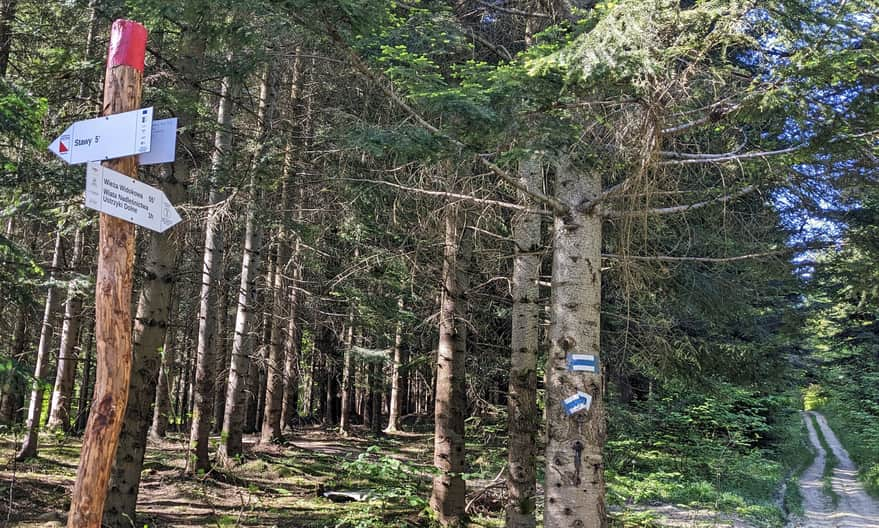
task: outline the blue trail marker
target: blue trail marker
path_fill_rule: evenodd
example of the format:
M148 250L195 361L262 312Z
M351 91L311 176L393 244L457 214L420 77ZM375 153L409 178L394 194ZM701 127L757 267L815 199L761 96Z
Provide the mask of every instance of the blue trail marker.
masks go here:
M567 358L567 367L569 371L579 371L597 373L598 371L598 360L594 355L586 354L569 354Z
M566 414L569 416L581 411L588 411L591 406L592 399L591 395L578 391L577 393L565 399L563 402Z

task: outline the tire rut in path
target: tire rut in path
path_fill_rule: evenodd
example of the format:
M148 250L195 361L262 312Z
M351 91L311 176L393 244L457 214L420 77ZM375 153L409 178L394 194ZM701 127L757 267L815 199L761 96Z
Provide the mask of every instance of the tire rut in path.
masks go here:
M810 440L817 454L812 464L800 477L800 486L803 497L804 517L791 523L789 528L879 528L879 504L867 494L863 486L857 479L857 469L822 415L811 410L802 414ZM823 491L823 475L827 457L813 425L811 416L814 416L828 445L838 461L832 476L832 488L839 498L838 503L835 507L830 499Z

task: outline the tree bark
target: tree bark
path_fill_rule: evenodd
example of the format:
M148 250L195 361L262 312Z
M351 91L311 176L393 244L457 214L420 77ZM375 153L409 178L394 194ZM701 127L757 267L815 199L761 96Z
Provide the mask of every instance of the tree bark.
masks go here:
M83 352L82 375L78 397L78 404L76 420L73 429L76 433L80 433L84 431L87 423L88 415L88 409L90 406L92 390L91 386L93 369L92 368L93 359L94 333L94 324L92 323L82 344Z
M297 413L299 385L298 372L298 365L301 349L301 331L298 320L299 314L299 305L298 282L301 277L299 247L299 236L289 225L290 215L286 212L293 208L296 202L293 198L295 189L299 192L297 223L303 222L302 208L303 186L297 185L296 160L301 154L297 155L297 146L296 127L290 126L287 132L283 170L283 197L284 217L278 231L278 243L281 248L280 253L289 256L285 263L285 275L289 273L290 277L285 283L287 320L284 335L284 393L282 405L282 427L292 427ZM289 116L292 121L300 116L296 106L301 101L303 69L301 55L302 48L296 48L296 55L291 69L289 101ZM308 131L310 115L305 115L306 122L302 129ZM304 145L307 150L309 142L307 138Z
M293 283L288 291L288 303L290 310L285 339L284 394L282 412L282 426L292 428L298 412L299 380L299 369L298 364L301 351L301 341L302 337L297 318L298 312L298 294L295 283L299 277L298 265L293 274Z
M564 217L556 217L554 223L550 339L546 370L546 414L547 426L545 502L544 526L549 527L576 526L586 528L606 528L605 486L602 453L606 437L602 377L598 372L568 371L567 356L574 353L593 355L599 366L600 309L601 293L601 219L597 214L576 212L576 205L597 197L602 189L599 176L575 172L568 161L557 167L556 197L570 206L571 213ZM579 392L592 396L591 408L568 415L563 401Z
M187 459L187 469L191 472L206 471L210 470L209 445L210 420L212 415L213 374L216 340L215 330L216 324L215 318L216 280L223 254L223 241L224 229L217 205L227 197L220 180L226 172L232 137L232 101L235 89L233 77L230 73L222 81L216 121L218 126L214 140L214 150L211 162L211 181L210 202L215 205L208 214L205 231L205 246L203 256L201 292L200 296L198 340L196 356L195 382L193 388L193 407L190 434L190 449L194 451L192 460ZM228 64L232 63L233 56L231 51L227 59Z
M373 360L368 366L368 374L370 425L370 431L374 434L380 433L382 423L381 419L382 413L381 409L382 395L384 391L382 389L382 363L377 360Z
M435 419L434 464L439 473L434 477L430 505L442 526L463 526L465 519L465 505L466 483L461 476L465 468L464 414L466 410L465 391L465 372L464 368L467 334L466 326L458 323L463 319L465 302L464 293L469 285L465 269L469 259L468 235L458 239L463 224L458 206L453 204L446 206L442 277L443 281L439 322L439 343L437 349L437 370L434 415Z
M536 524L535 512L537 436L538 422L536 381L539 307L538 303L540 263L541 219L538 214L522 211L513 218L512 235L515 246L515 255L511 284L512 307L511 350L511 366L507 404L508 408L508 475L507 482L508 498L505 510L506 528L533 528ZM541 191L542 182L539 162L533 158L519 162L519 180L525 188ZM527 200L527 196L520 192L520 199Z
M60 429L68 433L70 429L70 418L71 402L74 386L74 378L77 368L75 346L78 341L82 307L82 298L71 286L67 293L67 298L65 302L65 310L60 339L60 344L57 369L51 404L51 411L47 424L48 429ZM74 236L74 244L73 253L69 263L70 267L76 269L80 264L83 254L84 234L82 229L77 229Z
M226 393L228 388L229 366L231 362L231 348L227 334L227 328L229 321L228 312L231 301L229 287L231 282L226 280L225 273L226 266L224 262L218 274L223 280L219 280L217 286L220 298L217 304L217 325L216 329L217 343L215 348L216 354L214 368L214 388L212 417L211 421L212 427L210 432L217 434L221 432L224 418L226 403Z
M149 433L150 437L157 440L165 437L168 428L171 405L170 391L173 387L172 374L176 360L176 353L175 332L167 331L163 348L162 361L156 385L156 398L153 410L152 422Z
M271 314L265 311L262 315L259 327L260 334L258 342L252 342L250 353L251 359L247 375L247 393L245 399L245 416L244 431L248 433L261 432L262 416L265 400L266 361L267 357L266 353L271 337ZM274 256L270 251L266 261L265 284L273 284L275 268L273 264ZM264 289L263 294L257 293L262 298L258 304L263 305L265 301Z
M388 425L385 431L390 433L398 431L399 421L404 396L402 380L403 378L403 365L406 361L405 352L402 346L402 322L399 318L395 327L395 332L393 354L393 360L391 376L391 393L390 397ZM402 296L398 300L398 312L402 312L404 306ZM402 313L398 313L398 318L402 317Z
M12 25L15 20L15 16L17 4L17 0L3 0L0 4L0 77L6 77L11 51L13 37Z
M352 305L349 309L348 322L345 335L345 346L342 369L342 387L341 402L339 420L339 434L346 435L350 433L350 424L354 399L354 382L353 359L354 313L354 309Z
M227 464L236 456L241 454L243 434L244 404L244 389L247 383L247 374L250 367L250 355L253 349L251 342L252 337L251 318L256 292L255 279L259 272L259 260L261 248L261 230L256 224L255 212L252 206L248 208L245 235L244 250L242 255L241 272L230 366L225 397L226 401L222 423L221 440L218 457L223 464Z
M265 402L261 432L261 442L267 443L278 440L282 437L282 427L281 418L284 388L284 368L285 362L282 338L279 332L280 328L272 316L268 321L271 327L266 376ZM279 276L283 274L279 268L280 262L274 262L275 270L273 274L274 284L273 293L276 300L280 294Z
M0 424L10 425L15 423L22 404L24 385L22 378L15 368L6 373L2 394L0 398ZM13 366L22 360L26 344L28 331L28 309L23 306L19 306L11 343L10 358Z
M160 368L162 348L166 341L171 303L172 287L176 280L175 271L175 260L178 252L169 230L163 233L150 232L144 267L146 277L139 296L133 334L133 366L131 375L130 394L110 482L109 492L104 511L104 523L111 526L130 526L136 519L136 505L149 427L152 422L157 383ZM181 203L185 195L185 190L169 167L164 167L159 186L173 204Z
M50 275L38 348L33 382L28 411L25 437L21 448L15 458L20 461L36 456L38 449L38 440L39 422L42 410L44 389L49 361L51 344L56 322L56 317L58 310L58 292L54 284L56 278L54 270ZM62 237L60 229L56 235L52 266L53 270L59 269L61 265L62 249Z

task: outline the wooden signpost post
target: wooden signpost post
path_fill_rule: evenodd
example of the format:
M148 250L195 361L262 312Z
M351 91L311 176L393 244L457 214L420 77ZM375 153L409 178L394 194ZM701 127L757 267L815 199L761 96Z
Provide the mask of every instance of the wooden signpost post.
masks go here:
M97 371L93 401L82 445L81 457L68 518L68 528L100 527L111 467L113 463L128 397L132 346L132 323L131 306L135 227L130 222L101 213L100 218L99 248L96 287L96 313L95 329L97 349ZM116 20L112 26L104 89L103 116L137 110L140 106L147 31L141 24L127 20ZM129 156L104 162L106 167L133 178L137 177L137 156Z

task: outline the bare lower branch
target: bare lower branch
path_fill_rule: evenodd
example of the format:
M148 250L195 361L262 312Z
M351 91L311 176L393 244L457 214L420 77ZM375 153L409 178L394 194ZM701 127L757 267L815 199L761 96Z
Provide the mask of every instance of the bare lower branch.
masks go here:
M795 248L787 248L787 249L739 255L727 257L707 257L658 255L652 256L634 255L602 254L602 258L608 259L619 260L649 261L670 262L689 262L712 263L723 263L754 259L789 254L795 251Z
M663 129L659 132L664 136L668 137L677 135L702 125L719 121L742 107L743 103L727 106L723 103L718 103L708 108L705 115L697 119L684 123Z
M518 9L502 7L482 0L476 0L479 4L491 10L519 16L539 18L551 18L551 15L543 13L529 12L518 10Z
M804 245L791 246L781 249L724 257L668 256L670 255L636 255L602 254L602 258L612 260L658 261L661 262L689 262L712 263L724 263L763 258L776 256L787 255L799 252L825 249L833 247L839 247L840 243L809 243Z
M489 160L483 155L479 155L479 160L490 170L504 181L516 189L521 191L526 195L547 206L551 212L559 216L565 216L569 211L569 207L558 200L552 197L531 189L530 189L517 179Z
M624 211L608 210L602 211L602 216L619 218L632 217L647 215L662 215L684 213L703 208L720 203L725 203L755 191L759 188L754 185L749 185L733 193L717 197L712 199L685 205L675 206L637 211Z
M407 186L382 180L376 180L357 178L332 178L335 180L358 182L383 185L409 192L433 196L439 196L448 199L466 200L474 203L495 206L532 213L546 215L552 214L548 211L539 209L533 209L513 203L496 200L475 197L470 195L456 193L445 191L438 191Z
M626 191L631 184L633 179L631 178L626 178L626 179L604 191L595 198L591 200L581 202L576 208L578 212L587 213L595 209L598 205L617 194Z
M483 37L476 32L468 28L464 27L464 31L473 39L477 41L493 52L495 54L502 59L508 61L512 61L513 59L512 55L505 47L494 44L484 37Z
M687 153L672 151L660 151L660 154L666 158L670 159L687 160L713 160L738 154L744 149L746 143L742 143L732 150L726 153L720 154Z
M660 161L656 165L674 165L704 163L716 163L768 157L790 153L804 148L806 144L802 144L792 147L771 151L748 152L740 154L734 153L729 153L713 155L704 154L699 157L694 157L682 159L672 159ZM683 157L683 153L670 153ZM664 155L669 153L663 152Z

